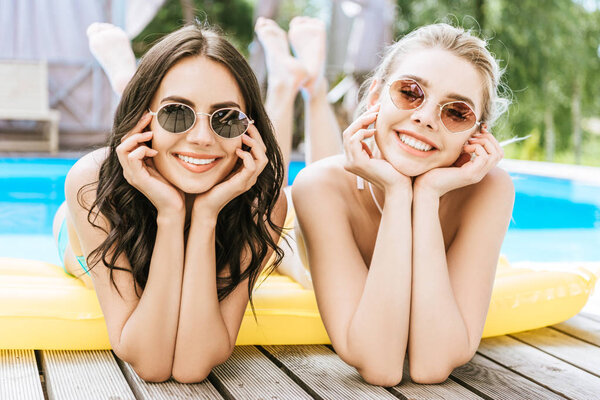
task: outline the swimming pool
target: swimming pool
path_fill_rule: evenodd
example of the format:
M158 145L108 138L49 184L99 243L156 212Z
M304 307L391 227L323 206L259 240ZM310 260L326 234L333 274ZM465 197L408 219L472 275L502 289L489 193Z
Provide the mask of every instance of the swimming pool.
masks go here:
M600 261L600 187L565 179L550 178L524 174L511 174L516 188L515 208L510 226L501 251L512 261ZM59 263L51 234L53 215L64 200L64 181L66 174L76 160L70 159L46 159L0 158L0 256L36 259ZM303 164L295 161L290 170L291 181Z

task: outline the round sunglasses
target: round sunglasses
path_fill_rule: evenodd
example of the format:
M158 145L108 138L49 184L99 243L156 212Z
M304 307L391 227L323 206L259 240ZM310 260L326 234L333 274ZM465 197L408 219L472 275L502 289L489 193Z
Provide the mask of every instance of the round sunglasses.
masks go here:
M157 121L162 128L167 131L176 134L182 134L187 132L194 127L198 115L204 115L209 117L209 124L213 132L219 136L227 139L239 137L247 131L250 124L254 122L245 115L242 111L232 108L225 108L219 109L210 114L207 113L197 112L190 106L182 103L168 103L163 105L155 112L149 110L150 114L157 117Z
M468 103L461 101L452 101L439 106L439 111L438 115L442 123L447 130L452 133L460 133L469 130L475 126L482 124L477 119L475 113ZM389 88L390 97L394 105L401 110L417 110L424 104L426 99L425 92L415 80L408 78L402 78L388 84Z

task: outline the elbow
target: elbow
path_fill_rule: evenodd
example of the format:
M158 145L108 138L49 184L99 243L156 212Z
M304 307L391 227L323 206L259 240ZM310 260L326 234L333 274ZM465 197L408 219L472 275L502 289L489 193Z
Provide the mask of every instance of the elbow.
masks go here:
M435 384L442 383L447 380L453 369L451 368L444 368L437 366L429 368L425 368L413 367L411 364L410 369L410 376L412 381L419 384Z
M337 355L346 363L356 368L358 372L366 383L377 386L390 387L398 385L401 381L403 376L404 356L404 349L397 351L374 349L366 351L362 348L359 352L355 347L352 352L350 349L340 347L336 348Z
M403 371L404 357L392 359L385 357L369 357L349 364L355 366L364 381L372 385L387 387L397 386L401 382L403 375Z
M364 381L372 385L387 387L397 386L401 382L403 375L403 370L402 365L398 366L390 366L388 367L379 365L377 366L364 366L357 369Z
M444 363L439 359L434 359L423 362L424 361L420 361L411 362L409 367L411 380L416 383L423 384L436 384L446 381L454 369L469 362L475 352L474 351L458 358Z
M204 381L208 376L212 370L212 366L206 365L200 365L195 368L191 369L173 369L173 379L179 383L188 384L194 383L198 383Z
M143 362L137 361L129 354L118 348L113 348L113 351L118 358L124 362L128 363L132 368L139 378L147 382L156 382L154 383L163 382L169 380L171 376L171 364L163 362L162 363L145 361Z
M479 341L471 345L465 342L464 346L456 346L452 349L446 349L439 352L433 353L429 352L429 356L427 356L421 351L415 351L413 348L413 352L409 357L409 373L412 381L416 383L425 384L436 384L446 381L454 369L468 363L474 356L478 347Z
M232 347L215 354L207 354L200 360L194 361L187 359L176 358L172 370L172 375L174 380L180 383L198 383L204 381L209 375L213 368L225 362L229 357L234 349Z
M171 378L171 370L163 368L139 368L133 367L134 370L139 377L146 382L156 383L165 382Z

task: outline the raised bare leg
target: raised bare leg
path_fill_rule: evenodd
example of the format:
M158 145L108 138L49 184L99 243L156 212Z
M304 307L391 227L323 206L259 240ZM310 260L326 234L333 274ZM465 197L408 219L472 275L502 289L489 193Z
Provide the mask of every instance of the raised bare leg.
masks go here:
M341 153L342 149L341 132L331 106L327 100L328 84L324 72L326 41L326 33L325 24L320 20L308 17L296 17L290 23L290 29L288 35L292 49L308 73L308 78L304 81L302 90L305 102L305 157L307 164L329 156Z
M109 79L114 92L120 96L136 70L136 63L134 54L132 50L130 41L126 33L120 28L108 23L93 23L88 27L87 32L90 50L99 63L102 67Z
M306 80L307 74L302 64L291 55L286 33L273 20L265 18L258 18L255 29L258 38L264 49L266 61L268 82L265 108L273 124L278 142L283 154L286 171L285 181L287 184L287 170L290 160L293 130L293 110L294 102L302 83Z

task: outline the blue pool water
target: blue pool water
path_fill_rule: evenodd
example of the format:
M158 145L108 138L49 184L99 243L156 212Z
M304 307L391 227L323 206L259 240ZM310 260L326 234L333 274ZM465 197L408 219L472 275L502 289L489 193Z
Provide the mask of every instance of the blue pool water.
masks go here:
M582 184L574 181L521 174L512 174L516 190L515 208L510 226L501 251L512 261L600 261L600 186ZM75 161L71 159L0 159L0 257L21 257L59 263L52 237L52 220L55 212L64 199L64 181L66 174ZM290 181L302 167L302 163L296 161L290 168Z

